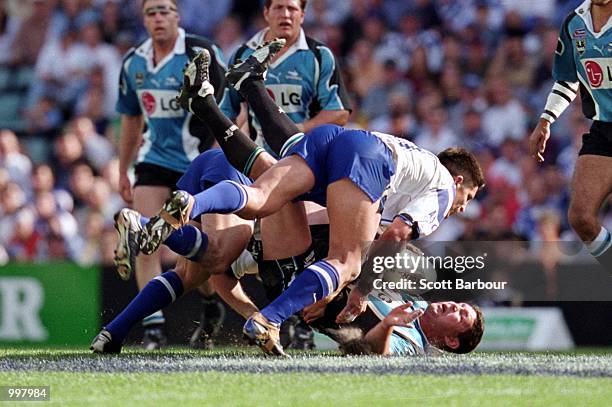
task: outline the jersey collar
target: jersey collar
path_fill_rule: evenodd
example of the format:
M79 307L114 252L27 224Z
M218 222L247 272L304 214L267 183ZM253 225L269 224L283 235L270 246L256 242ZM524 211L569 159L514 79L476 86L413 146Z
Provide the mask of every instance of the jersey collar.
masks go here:
M300 28L300 34L297 41L279 58L269 65L273 68L280 64L286 59L293 54L301 50L307 50L309 49L304 30ZM265 28L254 35L251 39L247 41L247 46L252 49L255 49L258 45L263 44L265 36L269 30L269 28Z
M586 0L578 6L575 10L576 14L583 20L586 26L595 38L598 38L606 32L612 25L612 18L609 18L607 22L598 33L595 33L594 30L591 11L591 0Z
M185 30L179 27L178 32L179 33L173 51L169 54L156 66L154 66L153 59L153 42L151 38L148 38L141 46L136 49L136 54L144 58L147 62L147 69L151 72L156 73L176 55L185 54L186 50L185 43Z

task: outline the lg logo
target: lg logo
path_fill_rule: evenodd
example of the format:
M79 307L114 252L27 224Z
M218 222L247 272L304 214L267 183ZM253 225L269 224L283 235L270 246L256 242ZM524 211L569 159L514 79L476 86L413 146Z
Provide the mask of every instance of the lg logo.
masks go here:
M585 68L588 78L591 87L596 88L600 87L602 83L604 78L604 74L602 68L594 61L590 60L585 63Z

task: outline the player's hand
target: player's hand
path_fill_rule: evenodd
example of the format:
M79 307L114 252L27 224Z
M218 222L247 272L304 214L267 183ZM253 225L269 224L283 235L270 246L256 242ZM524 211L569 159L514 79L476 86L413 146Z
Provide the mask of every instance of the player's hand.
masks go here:
M413 305L410 301L395 308L387 315L383 321L387 327L394 326L400 326L407 327L411 325L416 319L423 315L424 311L423 309L417 309L412 312L409 308Z
M316 302L306 307L302 311L302 317L306 323L310 323L315 320L323 316L328 303L325 299Z
M133 196L132 191L131 184L127 174L120 174L119 181L119 191L121 195L121 196L126 203L131 204L133 200Z
M353 321L360 315L365 311L367 305L366 302L366 295L363 295L357 287L353 288L348 297L346 306L343 309L338 315L336 319L336 323L340 324L349 323Z
M545 150L547 141L550 136L550 123L544 119L540 119L536 127L531 134L529 138L529 149L531 156L535 158L540 163L544 161L543 155Z

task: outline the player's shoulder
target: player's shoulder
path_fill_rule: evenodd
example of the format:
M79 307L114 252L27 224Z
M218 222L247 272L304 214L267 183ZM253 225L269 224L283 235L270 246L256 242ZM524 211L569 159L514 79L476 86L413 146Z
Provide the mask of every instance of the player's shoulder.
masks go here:
M185 43L186 47L191 48L204 48L212 51L215 46L215 43L207 38L197 35L189 33L185 33Z
M122 59L123 63L130 61L136 56L137 56L137 51L143 47L144 45L148 40L146 38L136 45L132 47L123 55Z
M328 58L334 60L336 59L331 49L324 43L311 37L307 36L305 38L308 48L315 56L318 60L322 60Z
M563 30L565 30L569 35L570 26L578 25L583 26L585 25L584 21L580 15L579 12L584 13L584 10L579 9L577 10L573 10L566 15L561 26Z

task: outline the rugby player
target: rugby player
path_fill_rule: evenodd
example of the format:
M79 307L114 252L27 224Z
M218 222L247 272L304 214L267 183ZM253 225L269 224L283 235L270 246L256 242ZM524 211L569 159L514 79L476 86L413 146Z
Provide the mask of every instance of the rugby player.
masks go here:
M484 183L481 169L474 157L466 150L454 148L441 153L441 159L409 142L389 135L328 125L318 127L305 136L274 102L267 93L263 81L269 59L284 45L284 40L275 40L257 48L245 62L232 66L225 78L253 106L258 106L257 119L271 131L263 130L267 141L281 146L281 160L266 171L250 187L231 181L221 182L208 190L194 196L182 191L175 192L158 216L153 218L147 227L150 234L169 227L178 228L192 218L205 213L235 213L246 219L266 216L274 213L293 200L310 200L327 207L330 220L330 244L328 256L305 269L283 293L263 310L247 320L243 332L268 354L283 354L278 339L278 326L291 315L340 289L359 275L362 251L365 243L374 239L381 217L379 210L384 203L382 218L388 226L382 234L405 240L414 239L432 232L445 217L462 211ZM222 114L214 99L214 88L209 81L207 69L210 58L205 50L187 66L179 103L208 123L231 164L246 173L261 161L267 161L267 153L253 142Z
M367 297L365 312L348 325L340 325L336 323L337 317L348 301L350 289L347 287L327 305L323 301L306 307L303 311L305 320L317 330L338 342L345 353L349 354L418 355L435 354L435 349L461 354L471 352L480 342L484 329L484 318L482 312L478 307L465 303L458 303L451 301L429 303L412 298L408 295L374 289ZM357 335L352 337L347 335L351 328L356 328Z
M576 165L571 186L571 197L568 216L570 224L593 256L608 272L612 272L612 234L602 224L598 218L599 210L612 191L612 79L610 70L612 65L612 2L608 0L587 0L580 4L565 20L561 28L555 53L552 75L556 82L547 100L545 108L536 127L530 136L529 143L530 152L538 162L543 162L546 143L550 136L550 126L565 110L580 91L584 116L593 121L590 131L583 136L583 142Z
M121 133L119 147L120 192L123 199L141 213L152 216L176 187L176 183L192 160L200 153L213 145L214 138L204 123L180 107L174 99L181 85L182 70L187 62L195 56L199 49L207 49L212 56L210 69L211 80L219 90L216 96L221 100L224 68L220 51L213 43L203 38L188 34L179 27L180 16L176 0L144 0L142 4L143 22L150 38L129 51L124 58L120 78L120 90L116 108L121 115ZM159 348L166 341L162 328L164 321L163 313L158 312L143 319L145 349ZM159 253L148 256L138 256L136 260L136 282L139 289L162 272ZM202 287L206 294L202 312L208 314L209 318L221 319L222 306L212 295L209 287ZM123 247L119 246L116 263L119 274L125 281L130 278L132 270ZM129 212L123 212L117 219L116 225L120 234L126 234ZM135 183L132 189L127 171L135 160ZM146 122L146 132L142 133Z

